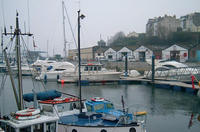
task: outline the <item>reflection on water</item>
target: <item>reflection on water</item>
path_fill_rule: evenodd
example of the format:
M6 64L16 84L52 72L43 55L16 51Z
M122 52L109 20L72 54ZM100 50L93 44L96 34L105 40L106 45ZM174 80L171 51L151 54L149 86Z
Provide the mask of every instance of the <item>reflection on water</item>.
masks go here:
M129 108L129 112L134 111L142 111L146 110L148 112L147 121L147 131L150 132L196 132L200 131L200 98L190 94L182 92L177 92L175 91L156 88L152 88L151 86L143 85L119 85L116 84L112 85L100 85L82 86L82 97L88 99L92 97L103 97L112 101L115 103L117 108L122 109L121 98L123 94L125 105ZM0 104L1 102L1 110L8 112L9 110L13 111L16 107L14 100L13 94L9 80L7 79L4 91L1 95ZM54 82L48 82L44 85L46 89L57 89L57 90L76 95L80 95L78 93L79 90L77 86L73 84L66 84L62 85ZM34 83L37 91L43 91L44 89L40 82L32 82L30 78L25 77L23 83L24 89L24 93L31 92Z

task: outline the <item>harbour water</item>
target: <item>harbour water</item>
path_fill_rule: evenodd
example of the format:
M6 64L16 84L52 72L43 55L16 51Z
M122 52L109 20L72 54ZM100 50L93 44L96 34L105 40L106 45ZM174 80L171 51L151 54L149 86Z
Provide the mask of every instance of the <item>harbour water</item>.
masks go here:
M155 88L150 85L144 85L138 84L126 85L110 84L108 85L96 85L82 86L82 94L83 98L89 99L92 97L103 97L114 102L115 106L120 109L122 108L121 101L121 97L123 94L125 103L128 108L129 112L134 111L147 111L147 132L200 132L200 119L198 121L198 117L200 118L200 98L194 95L188 93L177 91L168 90L159 88ZM63 92L71 94L78 95L79 90L77 86L73 84L66 84L62 85L55 82L47 82L43 87L42 83L38 81L34 81L29 77L23 77L23 85L24 93L31 92L34 87L37 92L42 91L45 89L56 89ZM6 113L16 110L16 105L14 101L14 96L12 90L10 81L8 75L6 81L3 78L3 74L1 74L0 77L1 82L5 82L5 88L0 87L0 92L1 96L0 101L0 110Z

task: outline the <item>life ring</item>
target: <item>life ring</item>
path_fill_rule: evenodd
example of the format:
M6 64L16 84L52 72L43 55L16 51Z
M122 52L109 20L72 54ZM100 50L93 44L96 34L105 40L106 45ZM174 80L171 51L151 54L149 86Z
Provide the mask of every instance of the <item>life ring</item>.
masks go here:
M36 115L40 113L40 109L29 108L24 110L18 111L16 112L15 115L20 117L27 116L32 116Z
M38 115L28 116L16 116L14 117L18 120L29 120L37 118L41 117L40 116L40 114L36 114Z
M104 101L104 98L98 97L93 97L95 98L91 98L91 100L96 102L103 101Z
M56 98L52 100L49 100L41 101L38 103L51 104L56 104L67 103L74 102L80 100L77 98Z

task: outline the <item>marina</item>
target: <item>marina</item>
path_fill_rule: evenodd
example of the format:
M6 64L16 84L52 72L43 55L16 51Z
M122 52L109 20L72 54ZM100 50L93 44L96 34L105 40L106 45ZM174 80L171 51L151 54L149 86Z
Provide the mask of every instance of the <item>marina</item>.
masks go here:
M146 111L148 115L147 116L147 121L146 126L148 131L159 132L169 132L167 131L175 132L179 131L186 132L197 132L200 128L200 123L198 119L200 109L199 98L189 93L179 91L175 91L171 89L165 89L157 87L153 87L152 85L142 84L120 84L122 85L116 84L109 84L107 85L96 85L82 86L82 94L84 99L90 99L92 94L93 97L103 97L110 100L115 103L117 108L121 109L122 108L120 96L122 95L124 96L125 106L131 111ZM4 93L1 89L1 97L0 102L1 106L1 110L8 114L9 112L15 111L17 107L14 102L13 104L14 96L10 88L11 84L8 78L5 83ZM77 86L73 84L67 84L67 83L63 85L59 83L52 82L48 82L44 85L46 90L56 89L56 90L75 95L77 95L79 90ZM32 82L31 77L23 77L24 83L23 81L24 86L30 86L24 89L24 93L31 93L33 86L31 86ZM35 86L37 86L36 92L44 91L44 89L39 81L35 81ZM194 115L191 126L189 126L190 119L192 114ZM1 80L3 76L1 73ZM7 103L5 103L5 99Z
M54 2L50 1L42 3L36 0L38 3L34 4L35 1L23 0L20 2L13 0L12 5L10 0L6 1L2 0L1 19L1 29L0 76L0 132L170 132L198 132L200 129L200 45L200 12L191 12L189 15L184 12L171 16L166 14L165 15L152 18L152 14L144 15L145 19L148 19L145 32L135 32L138 26L136 24L138 20L142 23L138 16L134 15L127 17L130 12L146 12L138 9L135 11L127 5L134 5L138 2L126 1L119 3L116 1L111 3L103 1L104 3L80 1L76 2L76 7L72 1L64 1ZM17 7L15 18L11 13ZM57 13L56 9L62 9L62 12ZM102 4L106 12L100 8ZM92 3L92 8L86 7ZM118 3L120 6L113 10ZM11 16L13 21L16 24L11 23ZM13 8L7 8L9 4ZM110 10L106 10L108 4ZM35 9L35 5L40 5L36 8ZM117 30L121 30L114 34ZM95 38L99 36L98 40ZM109 14L108 18L105 17Z

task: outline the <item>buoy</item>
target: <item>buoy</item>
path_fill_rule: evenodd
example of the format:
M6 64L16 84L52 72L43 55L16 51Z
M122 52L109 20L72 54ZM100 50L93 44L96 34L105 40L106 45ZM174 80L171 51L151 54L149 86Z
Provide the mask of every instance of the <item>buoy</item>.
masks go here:
M61 80L61 84L64 84L64 80Z
M40 113L40 109L37 109L29 108L24 110L18 111L14 114L17 116L31 116L36 115Z
M103 101L104 101L104 98L98 97L93 97L95 98L91 98L91 100L96 102Z
M140 112L134 112L135 117L136 116L145 115L148 113L146 111L142 111Z

